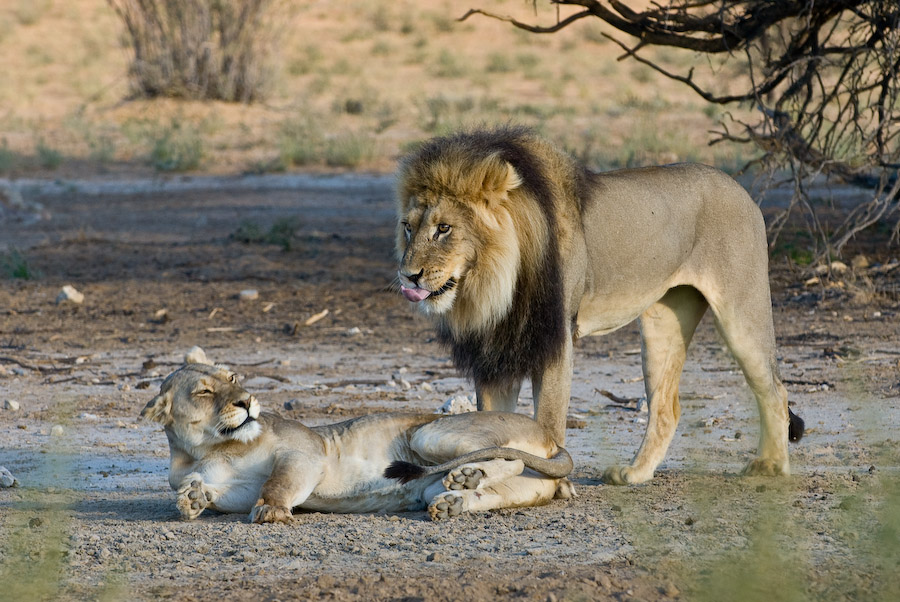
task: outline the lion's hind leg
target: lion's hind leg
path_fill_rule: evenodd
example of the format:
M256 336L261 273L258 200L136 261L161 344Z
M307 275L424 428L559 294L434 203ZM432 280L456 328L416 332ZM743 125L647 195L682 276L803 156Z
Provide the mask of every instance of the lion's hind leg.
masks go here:
M521 460L511 460L498 459L494 460L465 464L449 472L443 479L443 485L448 490L482 489L507 480L522 473L525 467Z
M674 434L680 415L678 388L687 350L696 328L708 307L708 303L702 294L692 287L680 286L669 290L663 297L644 312L641 317L642 357L645 387L649 408L648 425L641 445L631 465L610 467L604 472L603 479L605 483L619 485L644 482L651 479L656 468L663 459Z
M750 461L743 471L745 475L779 476L789 474L787 443L802 436L802 421L788 410L787 393L777 373L775 351L775 341L768 287L761 291L739 300L713 305L717 327L740 367L756 399L760 418L760 435L756 458Z
M554 498L557 488L557 479L550 479L525 476L516 476L486 488L445 491L435 494L428 507L429 516L434 520L441 520L454 517L467 512L476 512L502 508L535 506L547 503Z

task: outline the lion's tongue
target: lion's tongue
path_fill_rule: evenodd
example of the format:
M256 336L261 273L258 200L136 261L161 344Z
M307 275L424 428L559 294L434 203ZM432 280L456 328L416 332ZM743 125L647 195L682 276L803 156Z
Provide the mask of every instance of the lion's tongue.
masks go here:
M401 291L404 296L411 302L419 302L425 299L431 294L430 291L420 288L408 288L401 285Z

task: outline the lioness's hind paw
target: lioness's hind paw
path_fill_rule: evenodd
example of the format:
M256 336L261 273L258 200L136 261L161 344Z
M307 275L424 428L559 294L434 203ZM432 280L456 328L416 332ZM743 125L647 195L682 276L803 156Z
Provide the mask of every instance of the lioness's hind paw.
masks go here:
M775 461L770 459L756 458L748 463L741 474L745 476L779 476L789 474L789 469L785 466L783 466Z
M443 480L444 487L449 490L461 490L465 489L470 490L477 489L481 481L485 476L484 470L470 466L462 466L448 473Z
M184 520L192 520L198 517L209 505L212 499L212 495L211 491L207 489L201 479L196 478L181 487L178 492L176 502L176 506Z
M465 511L465 507L463 496L454 492L445 492L435 497L432 501L428 508L428 512L431 519L436 521L454 517L460 515Z

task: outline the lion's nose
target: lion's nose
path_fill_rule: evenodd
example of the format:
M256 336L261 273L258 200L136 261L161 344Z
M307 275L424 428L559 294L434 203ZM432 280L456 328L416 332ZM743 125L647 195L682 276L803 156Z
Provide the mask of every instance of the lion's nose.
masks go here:
M250 405L251 401L251 397L246 399L242 399L234 402L233 405L234 405L245 410L249 410Z
M418 280L423 276L424 272L424 268L417 273L413 274L403 274L413 285L418 285Z

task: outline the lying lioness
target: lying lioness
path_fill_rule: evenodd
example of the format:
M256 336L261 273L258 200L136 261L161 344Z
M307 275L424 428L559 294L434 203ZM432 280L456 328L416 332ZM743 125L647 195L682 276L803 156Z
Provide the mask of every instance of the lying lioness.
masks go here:
M574 490L566 477L573 465L567 450L556 445L537 423L524 415L482 412L448 416L391 413L367 416L336 424L312 428L269 412L261 412L256 398L241 387L234 372L211 364L197 347L189 355L186 364L166 378L157 394L140 414L164 425L170 448L169 484L177 491L176 506L184 519L194 519L207 508L229 513L249 512L251 522L290 522L293 508L332 512L390 512L426 509L433 520L455 516L463 512L540 505L554 498L570 498Z

